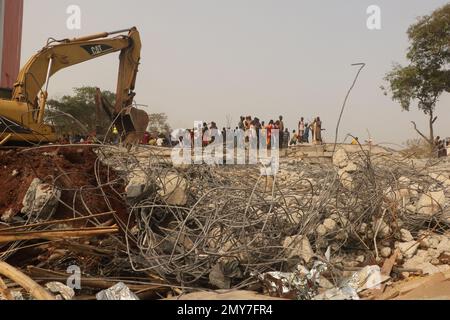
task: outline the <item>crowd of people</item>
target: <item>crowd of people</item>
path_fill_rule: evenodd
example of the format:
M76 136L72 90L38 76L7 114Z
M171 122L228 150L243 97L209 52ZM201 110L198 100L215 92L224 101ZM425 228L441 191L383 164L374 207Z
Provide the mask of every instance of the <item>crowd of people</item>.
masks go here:
M273 130L279 130L279 147L282 149L297 145L311 143L317 145L323 144L322 131L324 131L320 117L314 118L312 122L308 123L302 116L298 123L298 128L291 131L285 126L283 116L279 116L278 121L271 120L267 122L261 121L258 117L246 116L241 116L237 126L233 129L224 127L220 132L217 123L213 121L209 123L204 122L201 129L203 147L207 146L215 141L214 131L221 134L225 144L227 132L231 132L236 142L237 137L236 133L241 129L244 134L246 143L252 138L252 134L256 134L257 144L260 147L260 137L266 137L267 148L271 148ZM169 133L153 133L145 132L140 144L162 147L172 147L180 143L184 139L174 140ZM87 135L63 135L59 141L60 144L91 144L95 143L95 133ZM438 135L434 141L435 151L438 157L443 157L450 156L450 138L441 139ZM119 131L114 126L109 142L115 144L119 143ZM194 145L195 133L195 129L186 129L190 136L192 145ZM351 144L356 146L360 143L358 137L354 137ZM373 143L371 137L366 143L370 145Z
M440 136L437 136L434 141L435 149L439 158L449 156L450 152L450 140L449 138L445 139L446 140L440 138Z
M237 131L241 130L244 133L247 143L254 133L255 134L258 146L260 145L260 137L266 137L266 144L269 149L272 143L272 134L274 130L278 130L279 134L279 148L285 148L299 144L306 144L310 143L310 139L313 144L323 144L322 135L322 122L319 116L310 123L306 122L302 116L298 124L298 129L293 130L291 135L290 131L285 125L283 116L279 116L278 120L261 121L258 117L246 116L241 116L239 121L235 129L222 127L221 135L226 138L227 132L231 132L235 137ZM204 121L202 128L202 142L203 146L207 146L215 141L215 137L211 133L214 131L220 132L216 122L213 121L209 125ZM190 133L192 142L194 141L194 135L195 129L189 129L188 132Z

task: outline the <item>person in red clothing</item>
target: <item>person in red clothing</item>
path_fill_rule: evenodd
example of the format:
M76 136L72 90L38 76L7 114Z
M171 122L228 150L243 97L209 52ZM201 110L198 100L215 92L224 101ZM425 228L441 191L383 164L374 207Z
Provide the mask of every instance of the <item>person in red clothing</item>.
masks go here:
M271 119L269 123L266 127L267 141L267 145L268 149L271 148L271 143L272 129L274 129L274 121L272 120Z
M146 131L143 136L141 143L145 145L149 144L150 138L150 133Z

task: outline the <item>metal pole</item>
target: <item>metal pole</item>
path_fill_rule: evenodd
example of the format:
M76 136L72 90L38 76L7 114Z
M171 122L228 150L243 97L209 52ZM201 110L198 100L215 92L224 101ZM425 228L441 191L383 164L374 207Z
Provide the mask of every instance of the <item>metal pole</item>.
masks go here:
M352 66L360 66L360 67L350 88L345 98L340 114L337 124L336 129L336 133L333 151L333 157L336 150L340 124L346 104L351 92L355 85L362 70L366 65L365 63L356 63L351 65Z
M53 62L53 57L50 57L47 73L46 80L46 85L45 92L49 91L48 90L50 75Z

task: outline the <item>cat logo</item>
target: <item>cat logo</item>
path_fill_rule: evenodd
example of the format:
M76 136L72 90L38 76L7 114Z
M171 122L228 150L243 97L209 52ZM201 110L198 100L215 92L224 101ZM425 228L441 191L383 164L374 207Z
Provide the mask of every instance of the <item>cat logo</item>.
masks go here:
M97 56L105 53L113 49L111 46L102 44L94 44L90 45L86 45L80 46L91 55L93 56Z

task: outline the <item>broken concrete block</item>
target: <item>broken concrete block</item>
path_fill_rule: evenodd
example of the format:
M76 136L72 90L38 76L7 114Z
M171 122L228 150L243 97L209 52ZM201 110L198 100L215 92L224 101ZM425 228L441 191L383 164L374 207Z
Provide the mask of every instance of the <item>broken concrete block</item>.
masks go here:
M343 186L348 189L352 189L353 185L353 179L350 173L349 173L344 169L340 169L338 172L339 178Z
M444 236L442 236L439 244L436 249L439 253L440 254L444 253L445 252L450 250L450 239Z
M221 266L222 265L218 263L212 267L211 271L209 274L209 280L210 284L220 289L230 289L231 287L231 280L230 278L225 276Z
M439 265L439 259L433 258L429 251L419 250L417 255L405 261L403 266L408 269L419 269L422 273L426 275L430 275L441 272L445 272L449 270L450 266L446 265Z
M319 279L319 287L323 289L329 290L335 287L330 281L323 276L322 275Z
M450 178L448 175L435 173L430 173L429 176L440 183L447 188L450 187Z
M438 251L440 250L430 248L426 251L428 256L433 259L438 259L442 252Z
M362 223L359 228L358 232L362 234L366 234L366 233L368 229L368 225L366 223Z
M406 188L411 184L411 180L408 177L402 176L398 179L398 183L401 188Z
M322 224L318 226L316 230L316 231L319 237L320 236L325 236L327 234L327 230L324 225L322 225Z
M57 300L71 300L73 299L75 295L75 291L71 288L59 282L47 282L45 286L49 291L55 294L57 294Z
M418 201L416 209L418 214L432 216L442 211L445 205L445 200L446 200L444 192L442 191L430 192L422 195Z
M401 237L401 241L406 242L413 241L414 239L410 232L409 231L405 229L401 229L400 232Z
M388 200L396 203L403 206L403 205L407 205L410 201L410 193L409 189L404 188L397 190L392 189L392 187L388 187L386 191L385 190L385 195Z
M413 257L416 253L418 249L419 245L419 243L415 241L411 241L409 242L398 243L395 247L399 248L400 252L403 256L404 258L409 259Z
M136 198L140 196L145 192L146 192L149 186L149 180L147 174L143 171L139 170L132 173L131 172L131 177L128 184L125 189L126 195L127 193L127 198Z
M45 219L52 215L56 209L58 203L61 196L61 191L56 188L56 187L46 183L43 183L40 179L36 178L32 182L24 198L22 203L23 207L20 213L30 216L38 216L41 218Z
M124 283L120 282L110 288L97 293L96 298L98 300L105 300L114 301L125 300L139 300L139 299Z
M392 254L392 249L389 247L385 247L380 250L381 257L382 256L384 258L389 258Z
M438 268L439 272L444 273L448 272L450 270L450 266L445 264L446 265L437 265L436 267Z
M348 162L348 165L344 168L342 169L344 170L348 173L350 173L354 172L358 170L358 168L356 164L353 162L352 161Z
M391 235L392 231L390 227L384 220L378 219L372 224L372 229L374 236L375 234L375 233L378 229L377 238L379 239L383 239Z
M171 173L167 175L161 179L163 181L158 181L158 185L159 189L158 193L164 200L167 204L177 206L182 206L186 205L187 201L187 182L184 178L179 175Z
M329 233L330 232L335 231L335 230L337 226L336 220L335 222L334 220L329 218L324 220L323 225Z
M345 168L348 164L348 156L345 150L343 149L338 149L333 156L333 164L337 167L341 169Z
M418 233L418 239L422 239L420 241L420 248L424 249L428 249L431 248L436 249L441 241L440 236L434 234L430 234L430 233L426 231L422 231Z
M303 259L308 264L315 254L313 250L307 237L303 236L294 236L292 237L288 237L284 239L283 246L286 251L286 257L289 259L294 257L298 257Z
M12 209L8 209L7 211L2 214L0 219L2 220L0 221L6 222L10 222L11 220L14 216L14 211Z

